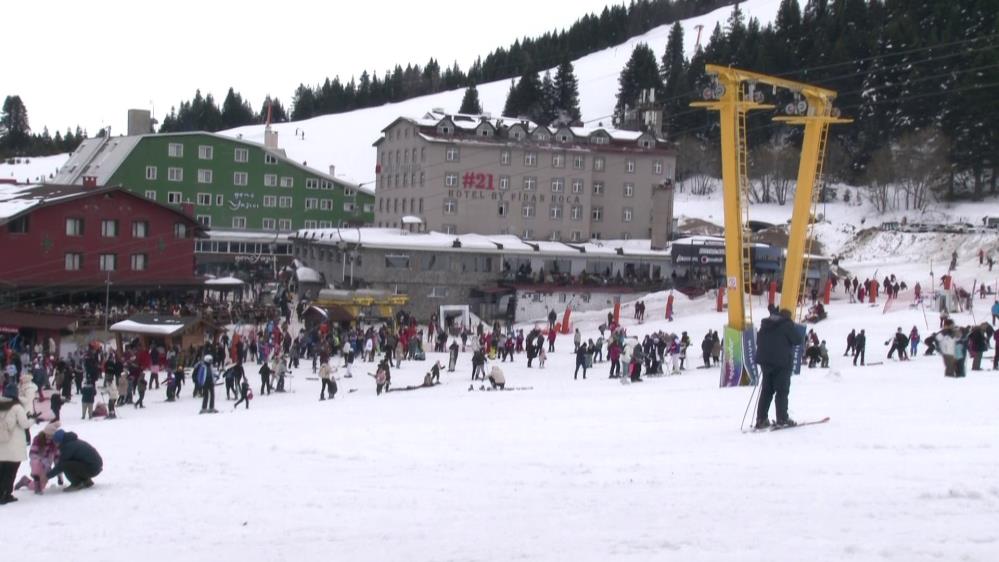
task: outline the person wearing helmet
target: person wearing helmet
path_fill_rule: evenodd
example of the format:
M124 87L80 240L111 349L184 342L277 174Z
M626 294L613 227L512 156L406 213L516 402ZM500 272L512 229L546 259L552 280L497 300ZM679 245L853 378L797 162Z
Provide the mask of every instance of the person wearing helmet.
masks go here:
M214 405L215 383L215 379L213 371L213 358L210 354L206 354L201 362L195 366L192 377L201 388L202 392L202 407L199 413L218 413Z

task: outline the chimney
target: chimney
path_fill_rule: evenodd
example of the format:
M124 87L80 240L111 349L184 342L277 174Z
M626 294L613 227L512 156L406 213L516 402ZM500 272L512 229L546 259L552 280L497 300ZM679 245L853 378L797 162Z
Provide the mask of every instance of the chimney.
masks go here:
M278 132L271 129L269 124L265 127L264 136L264 144L266 148L277 150L278 148Z
M136 109L129 109L127 113L127 136L142 135L152 133L152 119L150 110Z
M97 188L97 176L82 176L82 184L85 189Z
M335 165L329 165L329 174L331 177L335 177Z

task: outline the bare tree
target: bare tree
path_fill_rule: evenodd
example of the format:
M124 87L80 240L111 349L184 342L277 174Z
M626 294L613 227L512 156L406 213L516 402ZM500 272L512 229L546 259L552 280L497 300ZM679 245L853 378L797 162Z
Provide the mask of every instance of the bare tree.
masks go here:
M716 149L707 145L695 137L687 135L678 140L677 161L677 183L681 193L686 190L695 195L706 195L710 193L714 184L714 178L721 176L720 160Z
M892 187L892 181L895 175L892 150L890 146L884 146L876 151L871 157L866 169L866 179L868 198L876 210L882 213L890 209L893 200L891 195Z
M751 152L749 172L751 186L750 191L751 201L764 203L775 202L781 205L785 205L793 191L796 179L798 160L798 152L787 140L775 135L770 141L757 147Z
M933 190L945 184L947 165L946 150L947 140L941 132L931 128L907 134L899 142L895 151L895 168L898 174L897 178L899 189L904 199L905 209L923 210L930 204Z

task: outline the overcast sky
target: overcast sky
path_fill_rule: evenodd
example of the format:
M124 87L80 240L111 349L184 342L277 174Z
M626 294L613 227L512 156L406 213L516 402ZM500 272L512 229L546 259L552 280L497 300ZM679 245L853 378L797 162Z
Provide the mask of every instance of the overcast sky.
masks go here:
M619 2L604 0L504 0L500 2L441 0L398 1L378 0L338 2L291 0L272 1L176 0L157 4L154 10L145 2L9 0L3 8L4 61L0 77L0 97L19 94L27 107L33 132L48 127L51 133L80 125L93 136L100 127L110 125L114 134L124 133L127 108L150 108L160 118L182 100L192 99L196 88L213 93L220 105L230 85L258 110L266 94L277 96L289 110L292 94L298 83L315 84L335 74L346 80L368 68L382 74L396 64L424 63L432 56L444 67L457 60L466 71L470 62L499 46L507 46L519 37L539 35L551 29L568 27L581 16Z

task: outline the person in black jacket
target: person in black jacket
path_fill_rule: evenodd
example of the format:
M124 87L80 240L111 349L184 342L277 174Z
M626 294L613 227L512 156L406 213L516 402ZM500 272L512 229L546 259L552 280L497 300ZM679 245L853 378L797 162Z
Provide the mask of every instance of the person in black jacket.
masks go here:
M771 401L776 402L776 426L792 426L796 423L788 417L788 399L793 363L794 348L803 344L803 338L792 320L790 310L778 310L774 306L770 316L762 321L757 337L757 362L762 370L762 386L758 406L756 428L761 429L770 426L769 413Z
M861 366L864 366L865 362L866 335L863 328L856 337L855 343L855 347L853 355L853 364L855 367L859 356Z
M53 435L53 440L59 447L59 459L46 476L50 479L60 474L65 474L70 483L65 491L72 491L93 486L92 478L96 477L103 470L103 462L101 457L95 449L88 443L79 439L75 433L59 429Z
M586 345L579 345L577 348L575 353L576 357L576 363L575 367L574 380L576 380L578 376L581 367L583 371L583 379L586 379L587 364L586 362L588 350Z

